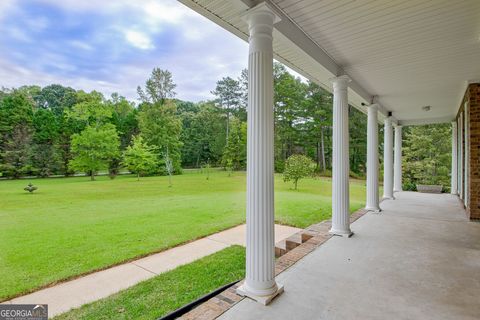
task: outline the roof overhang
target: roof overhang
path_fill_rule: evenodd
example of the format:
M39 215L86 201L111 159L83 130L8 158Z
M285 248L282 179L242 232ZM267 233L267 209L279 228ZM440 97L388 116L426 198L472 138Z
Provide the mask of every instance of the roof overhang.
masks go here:
M394 122L407 125L449 122L454 118L469 79L478 79L480 75L480 44L478 37L474 37L477 43L468 43L475 33L480 33L480 2L475 1L459 3L448 1L435 1L428 7L422 6L423 0L411 1L409 6L404 5L405 1L389 0L390 6L378 3L372 7L371 1L363 0L356 1L336 0L315 1L311 0L273 0L267 1L275 10L282 20L274 27L274 58L331 92L332 88L329 78L347 74L352 80L349 87L349 103L366 114L366 106L372 103L380 104L380 122L392 111ZM241 16L246 10L263 1L241 0L178 0L187 6L246 41L248 37L247 27ZM415 33L402 33L405 28L395 21L409 18L413 10L418 18L411 21L419 31ZM434 46L442 42L448 54L441 54L429 47ZM422 108L426 105L433 106L427 114ZM414 47L408 48L409 43L420 45L418 49ZM456 23L454 29L450 24ZM430 45L422 45L426 41Z

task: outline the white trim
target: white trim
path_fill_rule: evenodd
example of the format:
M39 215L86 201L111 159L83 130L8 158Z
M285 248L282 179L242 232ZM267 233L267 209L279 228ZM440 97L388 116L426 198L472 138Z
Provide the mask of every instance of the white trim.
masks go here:
M464 204L467 208L469 205L469 155L470 151L469 140L470 140L469 133L469 103L467 100L464 105L464 126L463 124L464 130L464 193L463 191L464 197Z
M432 118L413 120L404 120L398 121L399 125L405 126L420 125L433 124L444 123L448 123L454 120L455 118L456 117L452 117L448 116L450 117Z
M457 121L452 121L452 150L451 171L451 194L457 195L458 193L458 139L457 135L458 135Z

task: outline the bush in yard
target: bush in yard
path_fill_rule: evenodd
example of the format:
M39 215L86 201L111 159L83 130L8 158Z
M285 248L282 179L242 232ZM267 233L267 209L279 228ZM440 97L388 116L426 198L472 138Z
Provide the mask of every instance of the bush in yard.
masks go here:
M38 189L38 188L31 183L29 183L27 187L24 188L24 190L30 192L28 193L33 193L34 191Z
M308 157L304 155L292 155L287 159L285 163L284 176L284 181L294 181L294 189L297 190L298 179L299 180L306 177L312 176L314 172L316 164Z
M123 164L131 171L137 174L137 179L138 181L141 175L148 174L152 172L156 169L157 165L156 155L154 149L146 144L141 136L134 136L133 139L133 145L128 146L124 154L124 159Z

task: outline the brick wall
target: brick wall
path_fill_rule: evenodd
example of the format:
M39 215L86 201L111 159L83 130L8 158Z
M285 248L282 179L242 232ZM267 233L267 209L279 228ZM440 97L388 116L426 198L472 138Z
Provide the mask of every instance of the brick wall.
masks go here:
M472 220L480 220L480 84L470 84L465 95L465 100L469 102L469 117L470 135L469 140L470 144L469 149L470 153L469 158L470 165L469 172L469 189L470 193L469 198L470 202L466 212Z

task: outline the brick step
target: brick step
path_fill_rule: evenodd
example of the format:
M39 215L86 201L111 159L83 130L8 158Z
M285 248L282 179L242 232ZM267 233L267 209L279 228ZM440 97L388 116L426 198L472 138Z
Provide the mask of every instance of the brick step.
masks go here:
M296 234L292 236L291 236L285 240L287 252L293 249L302 244L302 240L300 234Z
M302 232L301 235L301 242L304 243L306 242L310 239L314 237L314 235L310 233Z
M278 258L282 256L287 252L286 247L286 242L287 241L283 240L279 242L275 245L275 257Z
M309 240L310 239L314 236L311 232L307 232L301 231L303 232L299 233L293 235L286 239L279 242L275 245L275 257L278 258L282 256L286 253L290 251Z

